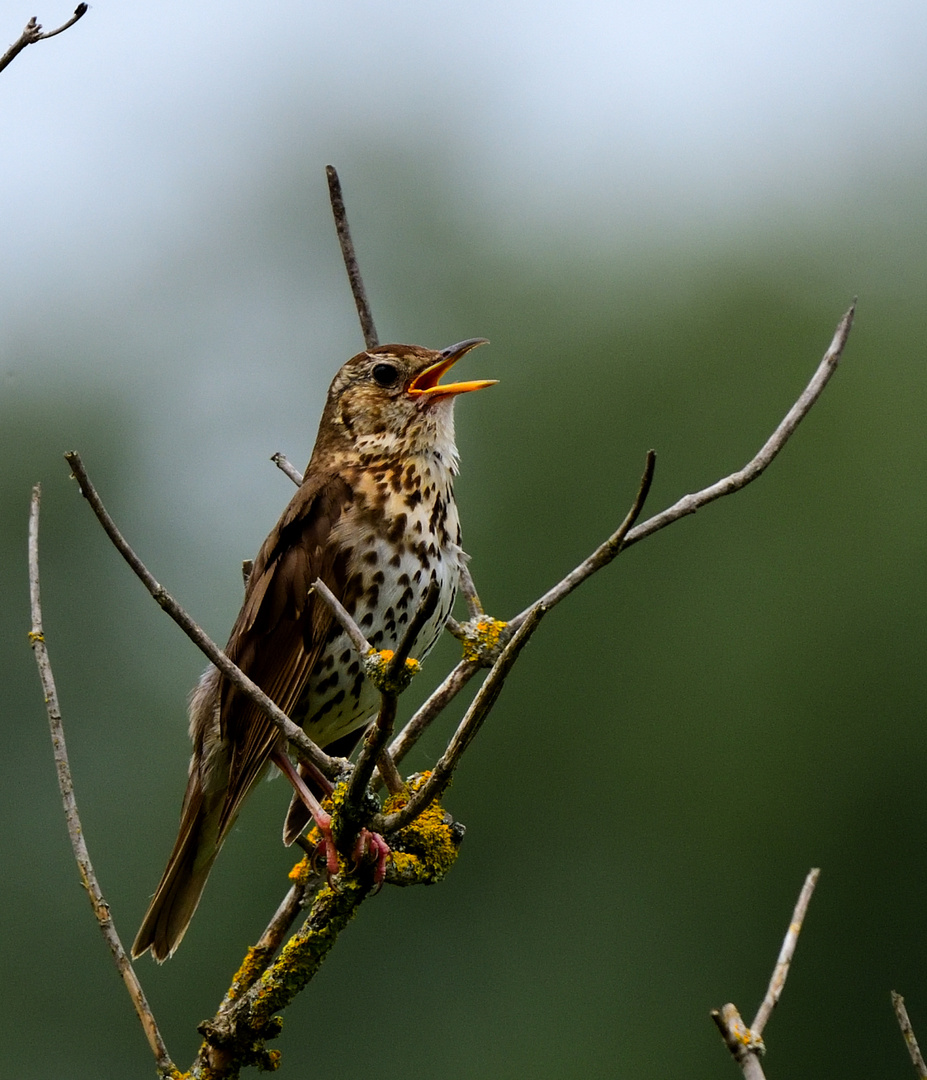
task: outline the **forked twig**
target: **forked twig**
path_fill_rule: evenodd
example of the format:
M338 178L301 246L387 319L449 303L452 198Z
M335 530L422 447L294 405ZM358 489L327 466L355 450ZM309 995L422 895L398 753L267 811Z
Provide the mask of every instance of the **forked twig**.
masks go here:
M19 38L7 50L0 58L0 71L10 64L15 57L29 45L55 36L65 31L82 17L88 9L88 4L80 3L75 10L72 16L63 24L54 30L46 32L43 31L35 16L30 19Z
M379 341L358 263L349 227L339 178L336 169L329 165L326 169L331 205L337 233L348 278L355 302L366 347L371 350L378 345Z
M628 531L622 543L616 545L614 536L609 538L585 560L537 601L551 608L615 557L618 553L715 500L739 490L757 478L777 455L820 396L839 363L852 326L856 306L854 301L839 323L830 345L806 388L757 454L741 469L694 494L685 495L672 506ZM517 625L527 614L527 610L511 620L511 625Z
M223 674L249 697L275 725L300 754L304 755L313 765L330 778L336 770L335 762L326 754L254 683L226 656L164 588L154 578L124 538L105 508L88 475L78 453L72 451L64 455L81 490L111 541L157 602Z
M36 484L32 492L28 537L30 600L32 626L29 638L35 657L44 692L59 786L61 792L69 836L81 877L102 934L110 950L137 1013L161 1074L167 1077L174 1068L145 995L130 960L123 947L95 874L85 840L74 793L60 707L44 634L40 592L38 541L41 486Z
M812 868L807 875L798 899L766 993L751 1027L747 1027L736 1007L730 1003L710 1013L732 1055L740 1066L746 1080L763 1080L764 1074L758 1058L766 1051L762 1036L766 1024L781 995L811 898L820 875L819 868Z
M914 1067L920 1080L927 1080L927 1065L921 1052L910 1021L902 996L892 990L891 995L893 1007Z

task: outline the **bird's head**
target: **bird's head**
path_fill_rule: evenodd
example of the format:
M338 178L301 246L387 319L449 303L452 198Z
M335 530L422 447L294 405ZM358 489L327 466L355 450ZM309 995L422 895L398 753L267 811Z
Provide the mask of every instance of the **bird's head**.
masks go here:
M317 452L345 452L377 458L399 458L435 450L454 458L453 404L457 395L493 385L496 379L441 383L440 379L463 356L478 345L489 343L483 338L472 338L439 351L411 345L387 344L359 353L342 366L332 382L320 425Z

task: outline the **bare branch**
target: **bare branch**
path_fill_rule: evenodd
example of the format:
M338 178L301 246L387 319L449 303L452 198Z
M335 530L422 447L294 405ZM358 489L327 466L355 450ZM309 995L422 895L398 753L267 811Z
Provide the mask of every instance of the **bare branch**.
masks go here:
M371 653L375 651L360 629L355 621L321 578L317 578L311 585L311 590L315 591L331 610L335 617L347 634L362 661Z
M838 365L852 326L855 310L855 301L839 323L831 343L808 385L762 448L743 468L695 494L686 495L667 509L628 531L620 544L615 542L618 534L613 535L588 558L543 596L539 602L549 607L556 604L598 570L604 567L621 551L717 499L739 490L757 478L778 454L819 397ZM515 627L527 616L527 609L510 622Z
M444 753L434 767L429 778L415 793L404 807L393 814L376 816L371 826L379 832L385 833L402 828L411 822L433 801L441 796L448 785L463 753L472 741L498 698L510 670L521 651L537 628L547 609L539 603L532 610L503 650L476 695Z
M56 29L48 32L42 32L42 28L35 16L30 19L20 36L0 58L0 71L10 64L15 57L29 45L55 36L66 30L80 19L86 12L89 6L85 3L80 3L69 20Z
M920 1080L927 1080L927 1066L919 1048L902 996L892 990L891 995L893 1007L913 1064Z
M355 302L366 346L370 350L378 345L379 341L360 271L349 227L339 178L336 169L329 165L326 169L331 205L335 221L336 229L350 285Z
M84 495L111 541L157 602L222 673L257 705L294 747L298 756L302 755L324 774L330 777L337 771L336 761L326 754L254 683L229 659L150 573L126 541L107 512L89 478L78 453L69 451L65 456Z
M43 688L50 728L58 781L66 816L68 832L79 871L101 931L132 1001L161 1074L167 1076L174 1072L174 1068L143 990L119 937L94 872L77 808L56 687L47 650L43 626L40 593L38 538L41 491L40 484L33 487L29 523L29 574L32 629L29 635Z
M764 999L759 1008L751 1027L756 1036L761 1036L766 1024L782 993L807 910L820 874L820 868L812 868L807 875L794 910L790 924L782 945L779 956Z

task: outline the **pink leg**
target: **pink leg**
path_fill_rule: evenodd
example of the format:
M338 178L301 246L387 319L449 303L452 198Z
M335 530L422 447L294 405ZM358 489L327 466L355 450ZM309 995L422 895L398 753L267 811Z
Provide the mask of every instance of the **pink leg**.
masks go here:
M281 751L272 751L271 761L291 783L295 790L310 812L323 837L326 854L326 864L329 874L337 874L339 869L338 858L331 831L331 815L324 810L286 754ZM330 784L325 779L324 784L331 790Z

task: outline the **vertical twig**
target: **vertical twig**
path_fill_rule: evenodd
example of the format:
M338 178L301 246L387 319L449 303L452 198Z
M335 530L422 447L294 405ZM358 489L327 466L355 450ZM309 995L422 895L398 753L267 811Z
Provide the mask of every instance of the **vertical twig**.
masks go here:
M30 597L32 627L29 636L43 686L58 779L66 817L68 831L78 868L98 923L136 1010L160 1071L165 1076L175 1070L141 986L122 944L94 873L77 808L56 688L45 641L40 598L38 536L41 489L37 484L32 491L28 538Z
M340 181L336 169L329 165L326 169L331 205L339 241L350 285L356 306L366 347L371 350L378 345L379 341L360 271L347 219Z

